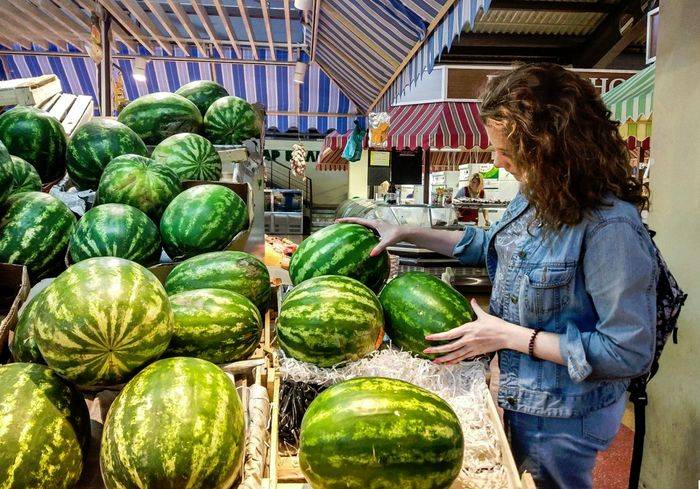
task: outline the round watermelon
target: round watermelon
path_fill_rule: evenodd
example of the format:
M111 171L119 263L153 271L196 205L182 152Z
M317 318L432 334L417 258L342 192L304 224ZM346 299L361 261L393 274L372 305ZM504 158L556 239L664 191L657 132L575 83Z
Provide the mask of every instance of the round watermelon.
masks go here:
M85 400L77 390L45 366L26 363L14 363L0 366L0 485L5 488L73 488L79 480L83 466L83 460L90 434L90 418Z
M40 176L34 167L21 158L15 156L11 156L13 177L12 190L12 194L16 194L31 191L42 191L42 184Z
M75 263L89 258L110 256L124 258L145 265L150 265L158 262L161 252L161 244L160 235L157 227L148 216L135 207L122 204L104 204L89 210L79 221L71 237L69 248L70 257Z
M129 488L156 489L169 488L228 489L236 478L243 460L245 440L245 425L243 409L232 380L214 364L201 359L179 357L159 360L146 368L127 384L111 406L104 427L100 457L100 466L106 489Z
M211 104L204 117L204 134L214 144L232 145L241 144L244 140L261 137L263 126L261 115L246 100L233 96L221 97Z
M168 298L158 279L149 271L136 263L119 258L101 257L82 261L70 267L49 285L38 299L35 327L36 342L46 363L64 378L83 386L110 385L121 383L164 352L172 335L174 318Z
M398 380L378 377L366 378L352 379L335 385L322 392L310 405L303 418L300 437L299 460L300 468L313 488L336 489L397 488L448 489L459 474L463 460L464 439L459 420L449 405L437 395L409 383Z
M13 165L13 160L2 142L0 140L0 206L10 196L13 190L13 182L14 178Z
M158 92L142 96L131 102L122 110L117 120L132 129L146 144L156 145L171 135L186 132L198 132L202 124L202 116L196 105L180 95L167 92Z
M170 299L175 319L174 333L165 355L196 357L218 364L247 359L251 356L259 344L262 331L262 321L260 313L255 305L243 295L222 289L199 289L172 295Z
M230 95L224 87L213 81L205 80L198 80L186 84L180 87L175 93L186 98L195 104L203 117L213 102L221 98Z
M205 138L197 134L184 133L174 135L166 139L156 146L151 156L157 163L167 166L176 172L181 180L205 180L216 181L220 180L222 172L222 161L214 146Z
M212 288L223 289L241 294L253 302L263 314L268 307L271 293L269 273L264 263L254 256L244 252L236 251L222 251L202 254L189 259L175 266L168 276L165 285L166 292L170 295L178 294L185 291Z
M342 275L357 279L375 292L379 292L389 276L389 254L385 251L374 257L369 256L371 251L380 241L372 231L365 227L356 224L336 223L319 230L304 240L293 255L289 265L289 273L292 281L295 285L316 276L329 275Z
M68 174L74 183L81 189L97 189L102 173L111 160L121 155L132 154L143 156L147 156L147 147L135 132L125 125L113 119L95 119L80 126L72 136L68 144L67 153L67 168Z
M19 157L30 163L38 172L43 182L50 182L62 177L66 170L66 154L67 138L64 128L58 120L46 112L33 107L17 106L0 115L0 141L4 143L9 153Z
M170 168L156 164L154 160L142 156L129 154L116 157L106 167L100 180L97 193L97 204L119 203L133 206L148 215L154 222L158 223L166 207L181 190L179 176Z
M172 259L179 259L203 253L222 250L228 245L235 236L247 226L248 213L246 204L234 191L221 185L208 184L196 186L184 191L172 200L163 214L160 224L161 233L165 250Z
M342 362L358 360L375 350L378 343L383 336L383 320L381 306L375 294L368 288L357 280L342 276L323 276L310 279L293 288L283 302L277 324L278 341L286 354L296 359L323 367L330 367Z
M41 354L35 340L34 326L37 310L38 299L45 289L44 289L27 303L19 316L9 348L15 361L46 364Z
M11 196L0 211L0 262L26 265L33 279L40 279L62 265L70 237L76 223L76 217L65 204L51 195L40 192L25 192Z

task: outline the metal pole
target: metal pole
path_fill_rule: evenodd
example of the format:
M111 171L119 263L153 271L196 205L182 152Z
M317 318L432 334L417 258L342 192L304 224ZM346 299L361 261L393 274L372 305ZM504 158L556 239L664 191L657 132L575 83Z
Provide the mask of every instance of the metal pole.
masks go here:
M110 39L111 15L103 8L100 23L100 34L103 53L103 58L100 64L99 74L100 96L100 112L103 117L112 116L112 60Z

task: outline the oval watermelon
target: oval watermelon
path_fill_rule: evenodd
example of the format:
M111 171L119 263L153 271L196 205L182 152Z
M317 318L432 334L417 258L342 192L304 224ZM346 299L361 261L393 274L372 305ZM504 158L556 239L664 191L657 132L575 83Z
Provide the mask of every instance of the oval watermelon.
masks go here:
M222 97L229 96L228 92L224 87L213 81L207 80L198 80L186 84L180 87L175 93L186 98L195 104L203 117L212 103Z
M11 196L0 211L0 262L20 264L27 266L32 279L38 279L54 271L62 266L70 236L76 223L76 217L65 204L51 195L40 192L24 192Z
M278 341L286 354L296 359L323 367L330 367L342 362L358 360L375 350L378 342L383 334L383 320L381 306L375 294L359 281L343 276L322 276L310 279L292 289L283 302L277 324Z
M263 128L262 116L247 101L234 96L221 97L211 104L204 117L204 134L213 144L233 145L240 144L245 140L253 138L260 138Z
M9 348L15 361L20 362L39 363L44 364L46 363L42 356L35 339L34 327L36 318L38 299L45 289L36 295L27 303L19 316L17 324L14 332L12 342L9 344Z
M149 362L159 357L166 349L172 335L174 318L168 298L161 284L153 274L138 264L124 259L99 257L82 261L70 267L51 283L40 297L37 306L35 329L36 342L46 363L64 378L85 386L117 384L124 381Z
M269 273L264 263L254 256L244 252L236 251L223 251L202 254L189 259L177 265L169 274L165 283L166 292L171 296L185 291L210 288L224 289L241 294L251 300L263 314L268 307L271 293Z
M70 257L75 263L89 258L110 256L124 258L145 265L150 265L158 262L161 252L161 241L158 229L148 216L135 207L122 204L104 204L89 210L79 221L71 237L69 248Z
M389 275L389 254L385 251L374 257L369 256L371 251L380 241L372 231L365 227L355 224L337 223L326 227L314 233L303 241L292 256L289 266L289 273L292 281L295 285L316 276L329 275L344 275L358 280L366 285L376 293L382 288Z
M179 357L159 360L145 369L127 384L111 406L104 427L100 457L100 466L107 489L126 488L159 489L167 488L228 489L236 478L243 459L245 439L245 426L243 409L234 385L225 373L213 364L200 359Z
M2 142L0 140L0 204L1 206L11 194L13 190L13 161L9 153Z
M97 194L97 204L119 203L133 206L145 213L157 224L160 220L161 216L168 205L181 190L179 176L172 170L162 165L155 164L154 160L141 156L128 154L116 157L107 166L104 171L99 184Z
M72 136L67 149L67 173L79 189L97 189L103 171L112 159L125 154L134 154L147 157L147 147L135 132L125 125L115 120L109 119L96 119L81 125Z
M118 121L131 128L146 144L156 145L171 135L186 132L198 132L202 124L202 116L196 105L182 96L167 92L158 92L142 96L131 102L122 110L118 117Z
M422 350L440 343L425 340L425 335L447 331L476 319L472 308L468 301L452 287L433 275L423 272L407 272L391 280L384 288L379 296L384 312L386 331L395 345L420 357L433 359L440 355L425 355Z
M214 146L205 138L197 134L184 133L174 135L166 139L156 146L151 156L157 163L167 166L176 172L181 180L205 180L216 181L220 180L222 173L222 161Z
M42 184L40 176L34 167L21 158L15 156L11 156L13 177L12 190L12 194L16 194L31 191L42 191Z
M0 480L3 488L72 488L79 481L83 465L83 460L90 434L90 418L85 400L75 388L61 379L50 369L41 365L22 363L15 363L0 366L0 419L3 425L0 434Z
M163 214L160 224L160 228L164 246L167 253L174 260L203 253L222 250L229 244L236 234L247 226L248 213L246 204L235 192L224 186L212 184L194 186L183 192L172 200Z
M302 471L312 486L327 489L405 488L448 489L460 473L463 458L464 438L458 418L449 405L437 395L409 383L393 379L376 377L351 379L328 388L311 403L303 418L300 437L299 462Z

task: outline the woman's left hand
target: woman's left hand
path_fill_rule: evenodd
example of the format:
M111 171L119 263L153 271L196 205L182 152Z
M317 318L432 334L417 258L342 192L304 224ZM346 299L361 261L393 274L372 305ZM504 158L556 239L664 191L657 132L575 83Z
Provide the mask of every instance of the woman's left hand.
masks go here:
M437 363L455 364L465 359L497 351L506 347L508 335L509 323L495 316L488 314L477 304L476 300L472 299L471 304L476 316L475 320L445 332L428 335L424 338L430 341L436 341L455 340L443 345L433 346L423 350L427 354L434 354L443 353L446 354L433 360Z

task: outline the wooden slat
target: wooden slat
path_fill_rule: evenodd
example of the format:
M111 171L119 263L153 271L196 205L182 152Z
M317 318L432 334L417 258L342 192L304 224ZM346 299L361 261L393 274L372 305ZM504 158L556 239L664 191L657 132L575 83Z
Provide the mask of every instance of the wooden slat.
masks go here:
M127 31L151 54L155 54L154 50L147 38L147 35L139 28L135 24L114 0L99 0L100 3L123 27Z
M177 44L187 57L189 54L187 47L180 37L180 33L170 19L168 15L157 1L151 0L144 0L145 3L161 24L171 37Z
M72 0L53 0L56 2L60 3L61 7L68 10L70 12L77 18L91 27L92 25L91 17L90 17L94 7L91 0L75 0L80 6L88 12L88 14L82 12L81 8L75 5ZM129 35L117 24L112 24L111 29L117 39L130 49L133 52L137 52L137 45L133 40L129 39ZM115 44L114 51L117 48Z
M206 48L204 47L199 38L199 34L194 26L189 19L187 14L177 0L168 0L168 3L190 37L192 42L196 45L201 55L205 57L208 56Z
M132 52L137 53L138 51L136 42L129 38L129 34L124 31L120 26L112 24L111 27L112 32L116 35L117 39L130 49ZM153 52L151 43L149 42L147 47L149 52Z
M243 0L237 0L238 5L241 17L243 21L248 38L252 51L253 55L253 59L257 60L259 59L253 33L246 9L245 4Z
M53 0L53 2L60 6L61 10L67 12L72 15L73 18L77 19L89 32L91 28L91 20L89 15L85 13L71 0Z
M37 104L37 108L39 108L46 111L49 111L60 97L62 93L56 93L41 103Z
M68 136L72 135L75 129L83 123L88 121L92 118L94 111L94 101L91 96L79 95L64 118L62 124Z
M288 60L293 60L292 38L291 29L291 25L290 0L284 0L284 10L285 20L286 36L288 55Z
M62 49L67 50L66 41L70 42L77 48L82 50L81 37L68 30L62 25L57 22L60 19L56 19L28 0L13 0L12 4L15 8L20 10L31 22L35 22L41 25L53 38L57 46L60 46Z
M242 58L242 54L236 38L231 26L229 18L222 4L221 0L214 0L215 6L220 19L224 26L233 49L235 51L237 58ZM287 2L289 0L284 0Z
M53 30L47 27L45 22L40 14L35 16L33 7L25 8L18 2L16 3L7 3L4 7L4 14L13 17L17 27L23 26L32 41L37 43L46 42L55 44L64 50L67 50L67 46L61 35L55 34Z
M32 40L28 39L24 32L15 24L11 23L9 18L1 18L0 28L5 34L10 37L12 41L19 44L23 49L32 50ZM47 44L41 48L48 49L48 42ZM41 45L35 41L34 41L37 45Z
M271 27L269 12L268 7L267 0L261 0L261 4L263 16L265 24L269 47L272 60L276 61L276 56L274 44L274 40Z
M63 120L77 98L77 96L70 94L63 93L53 106L48 112L59 121Z
M75 21L61 9L57 7L49 0L31 0L38 8L42 9L46 12L56 21L66 27L69 31L73 32L78 39L85 41L89 40L89 29Z
M197 15L201 21L203 26L210 38L210 39L220 56L224 59L225 55L221 45L216 37L216 35L207 13L202 7L198 1L199 0L191 0L192 5Z
M158 28L139 4L134 0L121 0L124 5L134 18L135 17L143 27L156 41L167 54L172 56L172 47L168 43L163 41L161 34Z

